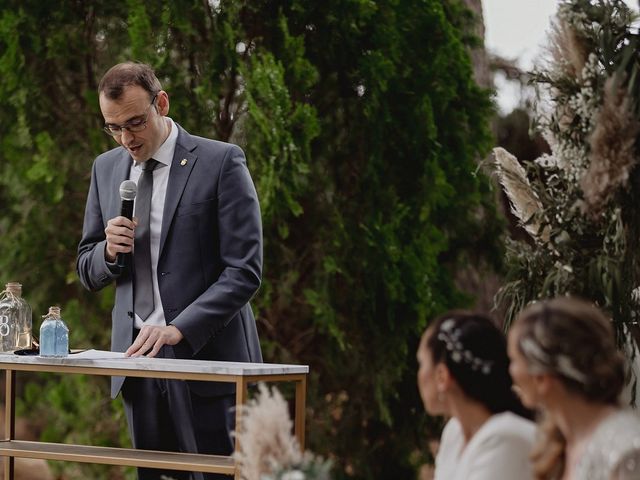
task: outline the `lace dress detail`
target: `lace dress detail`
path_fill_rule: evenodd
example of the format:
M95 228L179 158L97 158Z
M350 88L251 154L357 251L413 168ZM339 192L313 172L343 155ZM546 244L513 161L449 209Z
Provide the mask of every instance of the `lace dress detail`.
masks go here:
M620 410L607 417L597 428L586 447L576 466L576 480L623 480L640 479L640 417L637 413L630 410Z

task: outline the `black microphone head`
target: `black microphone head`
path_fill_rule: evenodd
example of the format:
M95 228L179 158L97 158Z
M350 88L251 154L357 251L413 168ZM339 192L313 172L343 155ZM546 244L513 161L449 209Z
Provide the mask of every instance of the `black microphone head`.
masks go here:
M127 200L131 201L135 199L137 191L137 186L135 182L131 180L126 180L121 183L119 190L120 194L122 200Z

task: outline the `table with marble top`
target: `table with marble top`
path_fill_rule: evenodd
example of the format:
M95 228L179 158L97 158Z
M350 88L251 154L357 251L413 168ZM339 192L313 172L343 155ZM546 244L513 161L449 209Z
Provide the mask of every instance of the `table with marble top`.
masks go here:
M0 368L6 372L5 407L5 434L0 443L0 456L8 457L4 464L4 478L10 480L14 479L14 457L20 457L79 462L205 472L223 473L240 478L240 473L232 457L183 453L140 450L121 448L26 441L15 438L15 415L16 371L52 372L50 373L143 377L236 383L236 405L242 405L248 400L248 385L258 382L293 382L295 386L295 403L294 432L304 450L305 432L306 381L309 367L305 365L230 362L138 357L126 357L121 353L96 350L87 350L73 353L66 357L44 357L33 355L0 354ZM236 427L240 426L241 409L236 409Z

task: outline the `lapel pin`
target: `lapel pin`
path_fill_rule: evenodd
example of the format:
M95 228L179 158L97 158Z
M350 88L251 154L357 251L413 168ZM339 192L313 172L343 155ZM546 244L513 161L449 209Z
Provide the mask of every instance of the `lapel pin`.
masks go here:
M180 163L181 166L185 166L187 163L187 159L182 159Z

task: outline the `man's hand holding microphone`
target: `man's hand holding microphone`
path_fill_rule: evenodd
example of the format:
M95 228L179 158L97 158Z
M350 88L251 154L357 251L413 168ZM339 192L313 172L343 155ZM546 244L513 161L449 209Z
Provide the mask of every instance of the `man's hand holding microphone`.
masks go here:
M135 227L137 222L133 218L133 210L134 202L137 191L137 186L135 182L131 180L126 180L120 185L121 207L121 215L109 220L105 229L106 240L105 257L108 262L115 263L122 268L126 266L126 256L130 255L133 249Z

